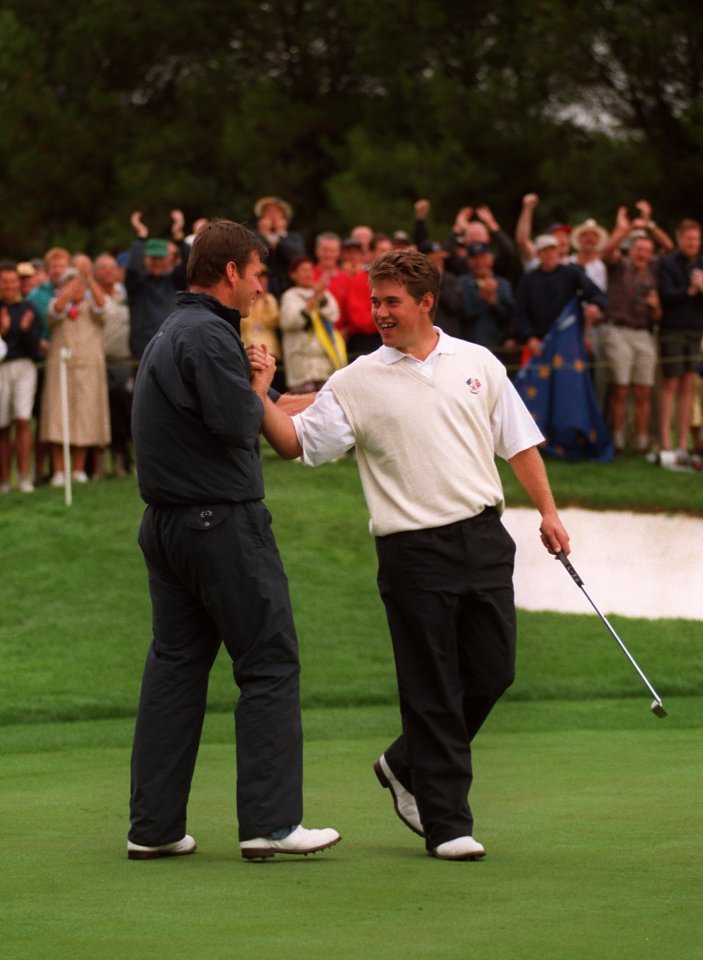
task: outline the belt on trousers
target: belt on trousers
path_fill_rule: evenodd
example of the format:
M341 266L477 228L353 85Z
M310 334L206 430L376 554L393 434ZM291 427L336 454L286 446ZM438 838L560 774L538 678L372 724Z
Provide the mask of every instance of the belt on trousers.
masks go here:
M606 321L606 325L622 328L630 329L635 330L643 330L647 331L652 330L650 326L633 325L624 321L618 321L610 320Z

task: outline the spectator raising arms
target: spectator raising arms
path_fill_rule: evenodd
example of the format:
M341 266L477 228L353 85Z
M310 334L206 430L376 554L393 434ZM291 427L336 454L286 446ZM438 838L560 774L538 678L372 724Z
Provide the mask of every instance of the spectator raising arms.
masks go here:
M641 453L647 452L650 443L649 432L652 388L656 379L657 347L653 329L662 317L653 262L655 250L653 239L646 230L648 221L641 218L630 220L625 206L620 206L611 236L600 253L607 269L608 283L608 308L600 333L600 340L609 380L609 407L613 444L617 454L626 448L626 408L628 391L631 386L634 400L635 424L634 448ZM622 254L621 248L626 240L629 245L627 257Z
M167 239L151 238L140 211L133 212L130 221L137 236L130 251L125 278L131 317L130 349L135 357L140 358L147 344L165 319L175 309L175 292L186 289L186 268L191 246L184 241L184 218L181 210L171 210L171 235L179 255L179 261L176 265Z
M525 270L534 269L539 266L539 260L536 249L536 242L531 239L532 235L534 211L539 202L539 196L535 193L528 193L523 197L521 210L518 219L515 232L515 239ZM554 236L557 242L558 256L559 262L567 262L569 257L569 247L572 228L568 224L560 223L554 223L544 233Z

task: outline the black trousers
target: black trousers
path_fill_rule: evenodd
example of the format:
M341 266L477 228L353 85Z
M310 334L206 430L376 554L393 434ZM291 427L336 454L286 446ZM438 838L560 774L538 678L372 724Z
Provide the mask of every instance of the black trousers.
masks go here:
M300 714L298 649L286 578L270 526L270 516L261 501L181 507L146 507L138 539L146 560L153 613L153 639L145 664L132 754L131 819L130 841L155 846L180 839L186 832L186 808L204 719L209 672L222 642L232 659L234 679L241 690L235 713L237 751L237 808L240 840L252 839L302 821L302 732Z
M122 453L125 457L125 465L128 466L129 446L131 439L131 427L132 393L128 383L134 379L135 371L129 366L107 366L109 404L111 427L111 447L113 451Z
M472 834L473 820L467 797L472 780L471 742L498 699L514 678L515 648L515 613L512 576L514 564L515 545L492 507L474 518L438 528L399 533L377 538L378 586L385 605L394 650L403 733L385 752L386 760L399 781L415 795L429 850L454 838Z

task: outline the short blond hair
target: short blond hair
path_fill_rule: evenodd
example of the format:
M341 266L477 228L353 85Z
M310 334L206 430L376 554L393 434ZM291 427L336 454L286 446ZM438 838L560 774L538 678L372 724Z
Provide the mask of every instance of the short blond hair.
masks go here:
M64 258L70 261L72 255L65 248L57 247L52 247L45 253L44 258L45 264L56 259Z

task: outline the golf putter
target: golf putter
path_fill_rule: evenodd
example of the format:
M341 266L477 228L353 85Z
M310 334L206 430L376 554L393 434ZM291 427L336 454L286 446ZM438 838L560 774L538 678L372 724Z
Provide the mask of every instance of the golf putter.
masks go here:
M582 580L563 551L559 551L555 556L564 566L574 581L584 594L593 608L612 635L654 698L650 708L655 715L660 718L666 717L667 713L659 696L631 654L606 617L599 609L586 591Z

